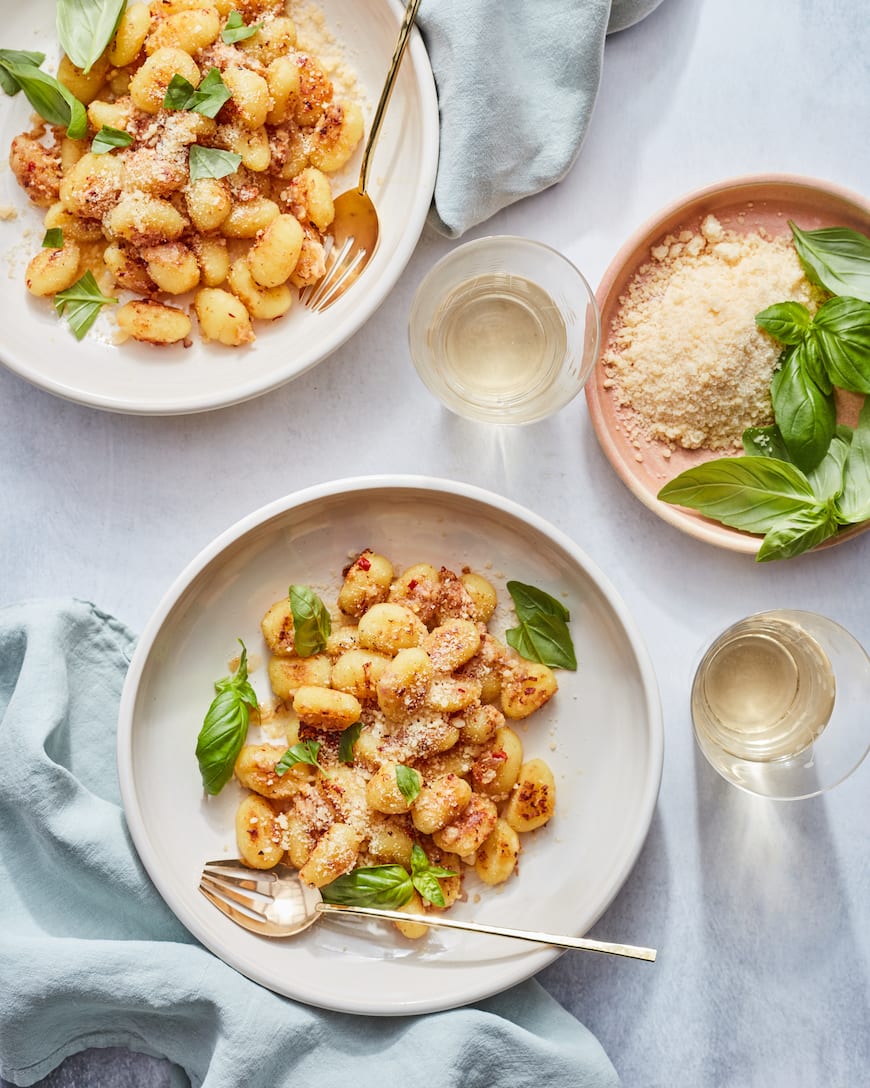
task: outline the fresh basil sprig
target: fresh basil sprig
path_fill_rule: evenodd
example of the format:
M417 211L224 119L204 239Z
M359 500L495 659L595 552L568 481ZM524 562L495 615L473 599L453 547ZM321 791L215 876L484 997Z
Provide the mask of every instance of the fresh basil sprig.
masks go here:
M417 843L413 845L411 855L412 872L411 877L412 883L423 899L438 907L445 907L445 901L439 879L452 877L457 875L454 871L441 867L431 865L427 856L423 850Z
M191 181L195 181L205 178L212 178L219 179L236 172L243 158L239 154L194 144L189 147L189 173Z
M289 587L288 595L293 619L295 652L300 657L308 657L321 652L326 648L328 638L331 632L331 622L328 610L321 599L309 587L295 584Z
M64 237L62 228L57 227L55 228L49 228L46 232L42 244L42 248L62 249L64 245Z
M103 154L108 153L117 148L126 148L132 146L133 138L128 132L109 126L103 126L93 139L91 146L92 154Z
M126 5L126 0L57 0L56 23L59 40L65 52L75 66L88 73L112 40Z
M44 54L31 52L0 49L0 85L7 94L13 96L22 91L36 112L50 124L65 128L70 139L82 139L87 134L88 126L87 112L83 104L62 84L39 67L44 60Z
M258 710L257 696L248 679L246 647L240 639L242 651L236 673L215 683L216 694L206 714L197 740L196 755L204 787L207 793L214 795L220 792L232 776L235 763L247 736L251 710Z
M419 795L422 785L420 773L413 768L397 763L395 770L396 783L401 794L409 804L413 803Z
M282 775L294 766L301 763L312 766L322 772L326 778L330 776L318 761L318 757L321 745L317 740L301 741L287 749L275 766L275 770L278 775Z
M822 461L807 474L790 462L776 427L751 429L744 433L744 448L759 452L743 457L717 459L684 472L664 486L657 496L664 501L686 506L736 529L765 534L757 558L761 561L790 558L817 546L846 526L870 520L870 396L864 402L855 431L840 424Z
M806 231L800 230L793 222L789 221L795 248L808 278L813 283L824 288L835 295L845 296L870 302L870 240L865 235L847 228L837 227Z
M189 81L179 74L175 74L168 85L163 104L167 110L186 110L199 113L212 119L216 117L222 107L232 96L231 92L224 82L219 69L212 67L196 89Z
M577 662L568 624L570 613L563 604L541 589L516 581L508 581L507 588L513 600L519 626L506 631L505 636L509 645L525 658L556 668L577 670Z
M353 764L354 760L354 746L360 735L362 728L362 722L360 720L344 729L340 735L339 741L338 756L340 761L347 764Z
M251 37L264 26L263 21L246 27L242 15L237 11L231 11L228 17L221 35L222 41L227 44L233 44Z
M324 901L348 906L381 907L389 909L398 909L410 900L415 888L424 899L436 906L444 907L445 901L439 880L457 875L454 871L430 864L427 856L420 846L415 843L411 856L412 874L399 864L360 867L338 878L320 890Z
M803 342L785 352L782 365L772 376L770 390L775 420L791 459L802 469L809 470L819 462L826 452L836 425L836 410L832 387L823 377L821 385L814 377L807 360L811 352Z
M58 314L66 317L70 328L78 340L82 340L94 323L103 306L119 303L117 298L104 296L100 290L93 273L89 270L72 286L54 295L54 305Z

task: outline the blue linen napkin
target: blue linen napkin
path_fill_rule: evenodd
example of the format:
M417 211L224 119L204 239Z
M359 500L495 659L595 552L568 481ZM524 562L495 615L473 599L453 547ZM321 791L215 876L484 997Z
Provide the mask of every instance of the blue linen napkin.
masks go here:
M565 176L580 151L597 96L606 34L631 27L657 7L661 0L481 0L472 3L446 0L421 4L418 20L428 51L438 90L441 144L431 224L443 233L455 238L517 200L544 190Z
M68 1056L86 1048L121 1046L174 1061L174 1084L208 1088L285 1087L331 1082L370 1088L399 1083L405 1088L491 1088L538 1088L617 1088L620 1080L596 1039L532 980L470 1007L422 1017L372 1018L325 1012L282 998L246 979L198 944L171 913L141 867L129 837L119 799L115 761L115 728L120 694L135 638L123 624L87 603L73 600L38 600L0 608L0 1058L0 1076L19 1086L34 1084Z

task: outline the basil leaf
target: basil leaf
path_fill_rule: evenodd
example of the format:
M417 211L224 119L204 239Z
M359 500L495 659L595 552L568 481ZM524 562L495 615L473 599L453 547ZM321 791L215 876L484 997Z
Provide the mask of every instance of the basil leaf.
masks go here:
M774 372L771 382L771 395L776 423L792 460L800 468L806 471L818 464L827 450L835 430L836 414L833 392L824 393L808 373L803 363L803 354L799 347L789 355L781 369Z
M187 110L199 113L210 118L215 118L223 106L232 96L230 91L225 84L219 70L213 66L196 89L188 80L176 73L169 84L163 101L164 108L171 110Z
M331 632L331 623L328 611L320 598L308 586L290 585L288 593L294 625L295 652L300 657L307 657L323 651L326 647L328 637Z
M870 519L870 398L867 398L861 410L858 423L854 431L844 469L843 490L836 502L835 513L842 524L854 524Z
M324 901L348 906L381 907L397 909L406 904L413 896L413 884L405 868L400 865L381 865L359 868L338 878L320 889Z
M414 769L401 764L397 764L395 770L396 783L402 795L409 804L413 804L421 790L422 782L420 774Z
M418 844L414 844L411 855L412 873L411 878L414 886L423 899L438 907L445 907L445 900L438 878L447 878L457 875L454 871L430 865L428 857Z
M118 298L103 296L92 272L88 271L71 287L55 295L54 306L59 315L66 317L71 330L79 340L83 339L94 323L102 307L106 305L117 304Z
M282 775L292 767L300 763L312 766L320 770L326 777L330 777L317 759L321 745L318 741L309 740L299 742L287 749L275 766L275 770L278 775Z
M844 486L844 468L850 449L851 438L847 439L838 433L833 438L826 454L815 468L805 473L817 499L821 502L828 502L841 494Z
M748 428L743 432L742 441L744 452L750 456L769 457L788 462L792 461L776 424L765 427L754 427Z
M783 303L775 304L756 315L756 323L777 340L785 344L791 345L799 343L803 338L810 325L812 319L809 310L798 302L788 301Z
M57 13L56 17L57 33L64 51L75 66L88 73L112 40L125 7L126 0L57 0Z
M228 17L224 29L221 34L222 41L227 44L233 44L251 37L265 25L261 22L246 27L242 15L237 11L232 11Z
M126 148L132 145L134 139L128 132L108 126L103 126L93 139L90 150L95 154L102 154L107 153L116 148Z
M526 659L539 662L551 667L577 670L577 661L568 625L570 613L564 605L549 594L536 587L516 581L508 581L507 588L513 600L519 626L505 631L505 638L509 645Z
M840 297L829 300L821 307L813 320L813 330L820 354L830 380L840 388L859 393L870 394L870 304L853 298Z
M2 85L8 93L18 93L7 89L12 85L23 91L30 104L43 119L51 124L66 128L68 136L72 139L81 139L86 135L88 128L87 112L84 106L64 85L34 64L32 58L44 55L18 51L0 50L0 69L7 73Z
M51 228L46 231L42 244L42 248L62 249L64 245L64 238L62 228Z
M792 558L813 548L838 531L838 524L829 505L821 505L793 515L769 530L765 537L757 556L757 561L761 562Z
M663 487L657 495L660 500L697 510L706 516L735 528L754 533L766 533L786 518L813 508L817 502L805 476L795 465L772 458L745 456L720 458L686 470Z
M343 730L340 736L338 754L341 762L349 764L353 764L354 760L354 746L360 735L363 723L359 721Z
M6 57L7 62L16 63L39 68L45 60L45 54L38 52L14 50L0 50L0 58ZM10 96L15 96L22 90L21 85L2 65L2 60L0 60L0 88Z
M191 182L204 178L215 178L219 179L234 173L238 168L242 160L241 155L216 149L204 147L195 144L190 146L189 153L189 171Z
M838 227L807 231L801 231L793 222L789 221L796 251L810 281L834 294L846 296L870 302L870 240L864 235L847 228Z
M242 650L236 674L215 683L217 693L206 714L198 736L195 753L197 758L204 788L207 793L214 795L220 792L232 776L235 763L247 736L251 709L258 709L257 697L248 680L246 647L239 639Z

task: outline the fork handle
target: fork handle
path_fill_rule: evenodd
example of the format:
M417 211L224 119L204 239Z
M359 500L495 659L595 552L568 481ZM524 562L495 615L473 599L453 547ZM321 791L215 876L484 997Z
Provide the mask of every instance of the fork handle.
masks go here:
M590 951L617 956L621 956L653 962L656 958L656 949L599 941L591 939L563 936L480 924L451 918L412 914L388 909L344 906L330 903L319 903L316 908L319 913L347 914L408 923L413 922L433 927L453 929L502 936L565 948Z
M370 159L379 136L385 112L391 96L398 72L421 0L408 0L403 21L396 44L394 53L380 98L374 116L370 133L364 149L358 188L359 193L366 193Z

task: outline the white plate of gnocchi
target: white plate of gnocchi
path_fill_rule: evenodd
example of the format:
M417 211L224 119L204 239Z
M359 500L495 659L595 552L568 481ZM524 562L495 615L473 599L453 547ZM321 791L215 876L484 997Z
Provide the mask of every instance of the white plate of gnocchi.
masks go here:
M431 203L438 157L438 108L434 82L421 36L414 31L376 149L368 188L381 216L381 239L364 277L325 314L308 311L299 300L300 291L319 277L328 248L333 197L357 184L364 141L395 43L403 7L397 0L246 0L164 1L132 0L110 42L86 70L88 39L58 40L55 0L37 0L6 12L4 42L17 52L0 72L4 89L23 89L5 100L0 137L11 167L0 174L0 242L8 266L0 290L5 317L0 360L31 383L73 401L123 413L162 415L192 413L234 404L273 390L323 360L357 331L382 303L411 257ZM57 96L40 118L25 97L34 63L66 89L76 105Z
M320 485L270 504L223 533L183 571L142 633L125 685L119 719L118 762L125 813L141 860L172 911L203 944L235 969L276 992L316 1006L359 1014L400 1015L452 1008L500 991L538 972L559 954L551 949L491 936L427 929L413 919L432 910L489 924L583 935L617 895L641 849L656 805L662 767L663 733L656 678L633 621L606 578L566 536L530 511L471 485L414 476L357 478ZM197 890L204 862L238 856L258 870L286 861L336 903L375 890L408 916L407 924L328 918L291 940L275 941L244 930L215 909ZM248 708L228 738L225 700L238 697Z

